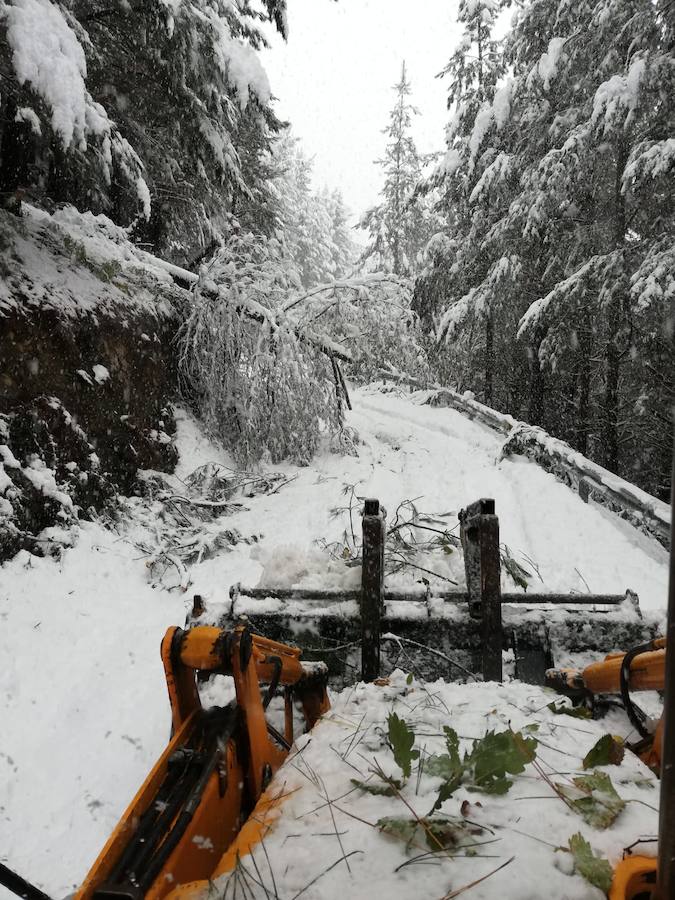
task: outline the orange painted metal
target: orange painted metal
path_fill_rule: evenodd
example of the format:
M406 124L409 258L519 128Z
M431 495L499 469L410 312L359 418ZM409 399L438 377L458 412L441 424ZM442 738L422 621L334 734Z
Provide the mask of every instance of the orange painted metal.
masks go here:
M221 775L217 772L212 775L204 792L203 798L193 819L176 849L164 866L145 896L149 900L160 900L173 890L175 885L201 878L208 878L217 862L239 832L242 803L242 782L243 770L237 757L234 742L229 741L225 753L224 765L228 784L225 794L221 793Z
M640 757L644 763L658 775L660 774L662 757L664 719L662 715L658 723L652 739L648 743L644 751L639 753Z
M172 727L174 734L188 718L201 708L194 672L187 668L175 665L174 644L182 632L180 628L169 628L161 644L161 654L169 696L172 718Z
M279 817L282 805L288 795L277 788L269 788L260 798L255 808L219 862L210 879L183 883L174 889L166 900L195 900L208 894L210 885L216 878L222 877L235 870L245 857L253 853L270 831Z
M631 690L638 691L663 689L665 673L665 649L657 649L637 655L632 662L630 668L629 686ZM593 693L618 693L620 689L620 672L624 654L611 654L602 661L590 665L583 670L583 677L586 688Z
M612 694L621 692L621 669L626 654L620 652L608 654L602 661L590 665L582 670L568 669L548 670L547 675L547 683L564 692L568 689L574 694L585 692L592 694ZM663 690L665 681L666 651L666 639L662 637L651 642L654 649L636 655L630 663L629 690L634 691ZM661 718L652 738L648 738L633 746L634 750L653 771L659 774L661 763L661 753L663 734L663 718Z
M112 833L75 896L75 900L87 900L98 886L107 880L129 839L137 828L141 816L149 807L154 800L158 789L167 772L168 761L171 755L188 740L195 724L194 717L186 720L182 727L174 736L146 779Z
M192 890L208 888L209 881L236 865L236 859L261 840L275 818L283 796L263 792L286 757L287 749L270 739L259 681L295 687L309 729L330 706L323 681L303 668L298 649L254 635L242 625L228 631L203 625L185 632L178 628L169 628L160 647L172 714L172 739L122 817L74 899L88 900L113 877L117 865L139 826L142 815L151 808L169 770L169 761L174 753L199 740L207 713L202 709L196 682L196 673L199 669L233 676L239 722L221 746L211 744L212 773L206 772L203 793L183 834L142 896L151 900L187 896ZM180 819L178 810L167 832ZM287 707L285 731L289 731Z
M657 859L637 856L627 858L618 864L614 872L612 884L609 894L609 900L647 900L652 897L656 887Z

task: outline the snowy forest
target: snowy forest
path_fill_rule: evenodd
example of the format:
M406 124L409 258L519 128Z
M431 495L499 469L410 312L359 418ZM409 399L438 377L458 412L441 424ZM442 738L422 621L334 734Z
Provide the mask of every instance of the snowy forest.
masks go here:
M0 6L0 190L5 208L19 218L26 202L51 212L67 205L105 217L124 229L131 244L200 276L177 346L182 389L210 427L241 459L310 459L323 428L341 429L347 377L369 380L387 371L471 393L487 405L545 430L664 500L669 495L673 274L673 117L675 20L671 3L649 0L591 0L575 3L540 0L518 4L506 33L497 38L496 24L505 4L496 0L461 0L456 45L439 74L447 90L446 146L431 154L420 154L413 139L414 89L404 63L392 76L391 109L382 109L382 157L374 163L381 185L380 202L360 215L366 246L356 241L340 191L312 186L312 163L291 131L275 114L272 90L258 56L273 27L286 37L286 12L283 0L117 3L70 0L4 0ZM243 314L262 307L264 320Z
M665 637L675 626L672 516L675 284L675 0L137 0L0 0L0 900L145 900L371 900L374 885L390 899L658 900L675 897L675 680Z

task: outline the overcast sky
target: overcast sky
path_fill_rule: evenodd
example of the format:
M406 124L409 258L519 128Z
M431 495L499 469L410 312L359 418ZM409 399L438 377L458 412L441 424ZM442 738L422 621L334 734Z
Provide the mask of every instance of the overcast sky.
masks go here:
M386 139L382 132L395 99L392 87L398 80L404 58L412 86L412 101L421 113L415 118L413 134L420 152L440 151L443 147L443 130L446 119L446 85L435 76L444 66L459 35L456 19L456 0L288 0L289 38L287 45L277 37L262 58L277 99L277 114L290 121L306 152L314 161L314 185L340 188L354 217L376 202L381 185L381 170L372 163L383 154Z

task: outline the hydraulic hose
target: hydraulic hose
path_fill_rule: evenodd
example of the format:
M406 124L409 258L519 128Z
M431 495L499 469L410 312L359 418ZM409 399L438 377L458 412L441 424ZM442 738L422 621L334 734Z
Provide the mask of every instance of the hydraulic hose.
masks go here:
M653 640L628 650L623 659L620 672L620 691L624 706L629 719L642 738L651 738L651 733L646 726L647 716L632 700L630 696L630 670L633 660L641 654L657 649Z
M49 896L0 862L0 884L24 900L52 900Z

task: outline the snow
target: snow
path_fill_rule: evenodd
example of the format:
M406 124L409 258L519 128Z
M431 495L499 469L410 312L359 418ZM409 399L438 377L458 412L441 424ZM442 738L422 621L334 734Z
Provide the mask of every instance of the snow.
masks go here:
M169 266L138 249L130 242L128 233L105 216L79 212L72 207L63 207L51 215L24 202L21 223L8 213L0 211L0 228L7 242L0 251L0 259L13 259L0 283L0 317L15 309L56 310L63 320L84 315L127 316L130 312L145 313L154 320L174 317L176 306L186 303L187 293L174 285Z
M622 177L624 191L626 191L632 180L639 174L647 175L654 179L667 174L675 167L675 138L668 138L658 141L640 143L633 152L627 164Z
M299 737L289 760L270 785L271 796L285 795L280 815L265 836L265 852L255 850L258 869L272 897L272 876L279 897L293 897L317 877L317 883L305 896L323 900L342 900L347 892L352 900L372 900L374 884L383 896L439 898L487 874L514 857L512 864L468 893L478 900L510 898L565 900L599 900L604 895L575 872L569 854L556 850L580 831L596 851L617 863L624 849L639 836L655 835L657 823L658 781L637 759L628 755L621 767L603 767L627 805L610 829L602 831L589 826L561 800L533 764L513 778L513 787L503 796L475 793L462 786L439 809L466 829L452 854L438 854L433 862L403 865L429 849L423 836L406 852L405 841L382 833L376 823L385 816L401 819L428 815L437 795L441 779L423 773L418 781L416 767L398 797L374 796L356 788L351 779L377 784L382 782L372 771L379 765L388 777L402 778L385 739L388 715L394 712L416 730L416 745L426 756L445 752L443 726L451 726L460 736L460 754L491 729L498 731L536 726L537 760L546 778L568 786L575 775L586 774L581 767L582 758L607 729L602 723L553 715L546 707L552 693L526 685L419 683L397 670L383 686L360 684L331 697L332 709L309 735ZM640 851L653 856L654 844L645 844ZM255 872L250 856L241 862ZM215 884L224 891L226 875ZM253 897L265 897L261 889Z
M625 75L616 74L600 85L594 96L592 119L594 123L604 122L604 132L607 133L613 127L625 128L631 121L638 102L642 83L647 71L645 60L637 54L631 62L628 71Z
M69 495L59 490L53 474L52 470L48 469L43 461L36 456L30 463L30 464L22 469L22 473L30 480L34 487L40 491L44 496L49 497L57 501L60 505L69 508L73 507L72 500Z
M554 37L549 42L547 51L540 58L537 69L545 90L547 92L550 88L551 81L556 75L561 55L568 38L560 37Z
M71 143L82 144L86 128L86 109L89 96L85 86L86 62L83 49L60 9L49 0L16 0L11 6L1 3L0 14L6 19L8 41L13 53L13 61L18 80L21 84L28 82L52 109L52 129L60 134L65 150Z
M485 170L476 184L470 195L470 202L474 203L481 199L485 192L489 192L494 184L504 179L508 175L512 161L511 155L501 151L494 160Z
M17 110L15 121L20 122L26 122L31 125L31 129L35 135L41 135L41 127L39 118L33 109L29 107L22 107Z
M6 22L8 43L12 50L12 61L19 84L29 83L32 88L51 109L51 124L66 151L72 144L82 151L86 148L88 135L109 136L112 125L104 108L93 100L86 87L87 68L84 50L62 10L50 0L16 0L10 5L0 0L0 19ZM23 109L19 111L24 119L36 130L35 112Z
M435 171L434 175L439 178L443 176L452 177L459 168L462 163L462 155L456 148L452 147L447 150Z
M491 104L484 102L478 112L469 141L470 155L473 162L489 130L494 119L494 113Z
M493 99L492 108L496 124L499 130L508 122L510 116L511 100L513 89L513 79L508 79L506 83L499 87L496 91Z
M217 64L236 93L242 110L246 108L253 94L262 106L270 102L272 95L269 80L254 48L246 45L232 36L226 20L214 9L206 8L204 12L198 12L195 7L192 11L202 17L219 37L214 46Z
M584 504L572 490L523 458L499 460L503 437L451 409L426 407L427 391L411 396L371 389L352 390L354 409L347 421L359 433L358 458L323 452L304 468L286 464L274 468L295 479L275 493L242 499L244 507L221 521L245 535L262 535L257 545L242 542L188 569L189 589L186 594L153 579L136 542L152 535L156 522L138 519L109 531L97 523L81 523L75 545L58 560L34 558L23 552L0 568L0 708L0 844L3 860L55 897L65 896L79 884L119 817L169 738L170 716L158 646L167 626L182 624L193 593L201 593L209 609L229 600L229 587L238 581L316 585L322 571L336 585L352 584L359 570L330 563L314 542L341 540L348 520L330 511L345 504L344 484L354 484L357 495L379 497L391 516L401 500L417 498L417 507L431 514L454 512L482 495L495 497L503 544L534 559L542 576L536 591L587 591L619 593L630 587L639 594L642 608L656 615L665 608L668 557L661 547L594 503ZM656 828L656 813L632 801L608 832L592 832L557 799L512 800L551 793L529 768L502 800L461 792L445 806L452 813L466 797L483 823L498 831L499 843L485 850L500 859L455 860L436 867L410 866L392 873L406 858L402 845L340 813L346 849L365 851L349 860L355 873L369 873L362 883L340 863L306 897L369 896L376 877L392 897L441 896L516 854L518 860L470 894L475 898L541 895L521 893L519 878L535 879L553 900L590 900L598 896L576 875L566 875L551 849L513 828L558 845L580 830L596 849L616 859L622 847ZM376 746L377 728L392 707L412 722L428 752L437 749L439 724L451 724L464 737L480 737L488 728L539 722L541 739L557 749L539 748L548 770L577 771L581 757L608 725L549 716L544 707L550 698L539 689L520 685L407 685L396 677L389 688L357 687L333 698L334 712L302 746L302 756L323 776L331 798L350 789L353 772L329 747L351 735L364 713L368 734L350 761L366 770L374 753L384 761L384 750ZM324 819L326 811L294 819L319 803L307 780L291 764L282 778L305 786L288 805L289 815L266 844L287 898L336 859L340 851ZM173 481L177 491L188 474L207 461L233 466L225 451L207 441L193 417L179 410L177 440L181 458ZM635 778L649 773L629 756L621 770L611 774L621 796L657 806L657 789L637 787ZM366 819L396 812L395 798L348 796L344 807ZM404 795L426 814L434 784L424 778L416 796L414 776ZM612 720L611 732L629 734L626 720ZM287 838L289 831L302 832L303 840ZM11 454L2 452L4 466L12 466Z
M92 365L92 370L94 374L94 379L98 384L102 384L106 382L110 377L110 373L108 369L103 365L99 364Z
M150 219L151 209L151 198L148 186L145 180L139 176L136 180L137 195L141 203L144 217L147 221Z

